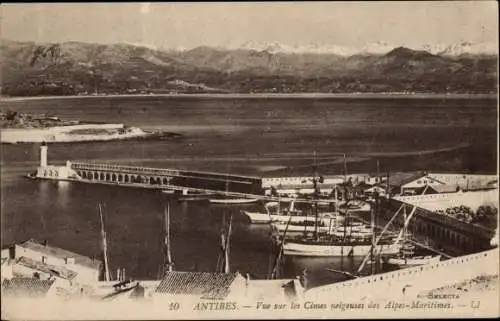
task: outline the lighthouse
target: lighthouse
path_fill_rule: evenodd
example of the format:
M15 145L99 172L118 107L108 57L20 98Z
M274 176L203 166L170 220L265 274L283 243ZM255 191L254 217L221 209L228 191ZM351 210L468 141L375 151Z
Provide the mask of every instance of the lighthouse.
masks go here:
M40 149L40 167L47 167L47 155L48 147L45 142L42 142Z

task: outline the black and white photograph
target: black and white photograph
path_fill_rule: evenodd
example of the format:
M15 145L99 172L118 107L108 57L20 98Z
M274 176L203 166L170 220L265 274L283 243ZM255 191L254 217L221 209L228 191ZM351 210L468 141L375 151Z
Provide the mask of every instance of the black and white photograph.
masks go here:
M0 4L1 320L61 320L427 318L499 317L498 62L498 3L494 1L301 1L215 2L154 2L4 3Z

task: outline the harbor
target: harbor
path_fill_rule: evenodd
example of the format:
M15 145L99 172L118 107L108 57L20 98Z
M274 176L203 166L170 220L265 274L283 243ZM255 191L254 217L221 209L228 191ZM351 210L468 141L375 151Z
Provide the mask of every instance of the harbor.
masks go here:
M250 2L243 5L142 3L136 4L4 5L0 93L1 205L1 320L284 319L498 317L499 255L498 120L498 50L494 39L497 24L486 3L433 6L426 4L354 4L304 3L264 5Z
M234 216L239 225L232 233L255 233L254 226L260 233L261 242L275 248L268 258L268 270L259 272L262 280L287 275L286 268L293 270L293 260L288 257L301 256L310 257L319 256L362 261L357 270L345 271L346 276L352 273L370 273L362 268L371 265L371 273L386 273L391 270L376 270L374 252L386 257L397 256L400 251L399 243L385 243L381 240L390 227L400 238L403 229L412 236L408 241L434 255L438 261L489 250L494 242L495 230L454 219L443 214L442 209L453 205L478 207L485 205L498 209L498 181L495 175L468 175L422 173L407 179L398 186L387 176L368 177L361 174L355 174L333 177L312 176L296 177L254 177L202 172L191 172L168 169L139 167L67 161L65 166L48 165L48 145L44 143L39 147L40 163L36 171L27 176L35 183L46 184L52 181L63 189L79 188L81 184L102 184L118 190L126 186L158 195L163 205L167 204L170 214L170 203L197 205L201 199L209 202L221 216L220 227L227 226L226 215L230 215L229 232ZM301 234L317 237L324 234L339 238L337 250L326 248L300 247L297 241ZM249 206L267 208L260 215L270 220L256 219L257 211L249 212L242 209ZM367 236L365 245L349 244L351 235ZM438 193L445 186L458 187L454 192ZM313 282L303 280L301 286L304 291L309 289L306 285L316 287ZM208 194L198 199L182 199L188 195ZM105 278L93 279L90 283L109 281L110 277L107 273ZM124 280L124 272L119 268L115 280ZM425 180L429 182L408 192L410 187ZM430 178L435 176L446 177L447 184ZM389 196L389 186L403 193ZM227 253L225 270L228 274L231 269ZM272 238L265 240L265 234L277 236L278 244ZM355 193L356 186L363 186L365 190ZM249 269L244 275L257 274ZM432 206L426 204L426 199L432 199ZM300 276L289 276L288 282ZM277 207L272 215L269 207ZM376 243L389 245L377 248ZM374 186L378 186L377 193L373 195ZM166 230L160 229L157 234L163 234ZM462 192L460 186L470 188ZM324 208L318 216L318 208ZM419 190L424 190L421 194L415 195ZM295 232L295 237L286 239ZM351 199L356 206L349 205ZM169 263L172 258L169 250ZM304 225L305 220L311 224Z
M355 289L353 293L373 293L373 281L396 297L403 291L407 298L417 298L422 293L453 284L469 264L475 273L460 276L466 283L477 274L494 276L493 262L497 256L498 230L492 229L487 217L475 215L487 208L498 208L498 183L496 175L422 172L377 174L349 173L346 158L338 175L321 175L313 161L308 176L263 176L142 166L121 165L117 162L52 161L51 156L58 152L51 143L35 146L38 163L18 176L23 177L24 192L33 191L35 203L50 210L40 212L38 219L46 235L37 229L25 230L26 240L37 234L47 240L28 240L2 249L3 288L9 300L20 300L18 293L24 293L22 279L35 277L45 289L41 299L88 300L90 305L103 303L120 306L123 302L147 302L153 306L159 302L180 301L209 310L214 298L206 297L203 287L216 288L224 294L224 302L232 302L227 309L241 310L271 293L276 304L295 302L321 302L326 293L349 293L347 289ZM56 246L63 255L58 259L28 254L23 247L42 252ZM87 276L77 268L82 253L95 268ZM454 280L444 277L429 283L427 274L455 275ZM304 242L320 245L318 249L292 247ZM174 284L193 282L185 291ZM57 230L62 218L67 221L65 230ZM69 240L71 252L59 240ZM467 208L470 218L456 211ZM148 233L137 233L134 227L147 229ZM7 220L4 226L9 230L13 220ZM402 244L413 244L402 253ZM316 240L328 240L325 248ZM68 213L63 217L52 213ZM103 248L103 235L107 245Z

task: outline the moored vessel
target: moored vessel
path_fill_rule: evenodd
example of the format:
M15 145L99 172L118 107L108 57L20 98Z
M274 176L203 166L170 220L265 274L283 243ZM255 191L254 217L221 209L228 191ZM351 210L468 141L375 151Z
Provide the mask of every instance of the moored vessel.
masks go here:
M400 268L404 268L435 263L441 261L441 255L434 256L432 255L427 255L425 256L400 257L390 258L384 259L384 263L386 263L390 265L396 265Z
M322 256L326 257L347 256L365 256L369 254L372 249L378 252L382 255L393 255L398 253L401 246L390 238L382 240L376 245L372 247L371 239L371 235L368 237L351 237L344 239L333 236L323 237L316 239L307 239L303 238L291 241L285 241L284 246L284 255L295 256Z
M280 223L287 223L290 219L292 224L303 222L316 222L316 216L312 215L307 215L304 211L295 208L295 200L291 200L288 208L282 209L281 210L280 201L274 201L266 203L264 206L266 212L241 211L243 215L247 217L252 224L265 224L277 222ZM337 211L332 212L322 212L318 214L319 218L328 222L330 220L342 220L342 218Z
M209 199L209 202L213 204L245 204L254 203L258 201L258 199L246 198L232 198L234 199L228 198L230 199Z

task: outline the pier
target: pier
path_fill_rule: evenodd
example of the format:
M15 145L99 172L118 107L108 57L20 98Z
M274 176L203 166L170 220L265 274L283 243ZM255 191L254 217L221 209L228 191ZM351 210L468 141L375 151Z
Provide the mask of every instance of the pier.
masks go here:
M74 181L97 184L109 184L123 186L128 186L158 189L179 189L185 191L192 189L204 189L222 192L229 191L255 195L262 194L262 179L258 177L219 173L170 169L100 163L81 161L67 161L64 166L49 165L47 159L47 146L43 143L40 150L40 164L34 177L40 179Z

